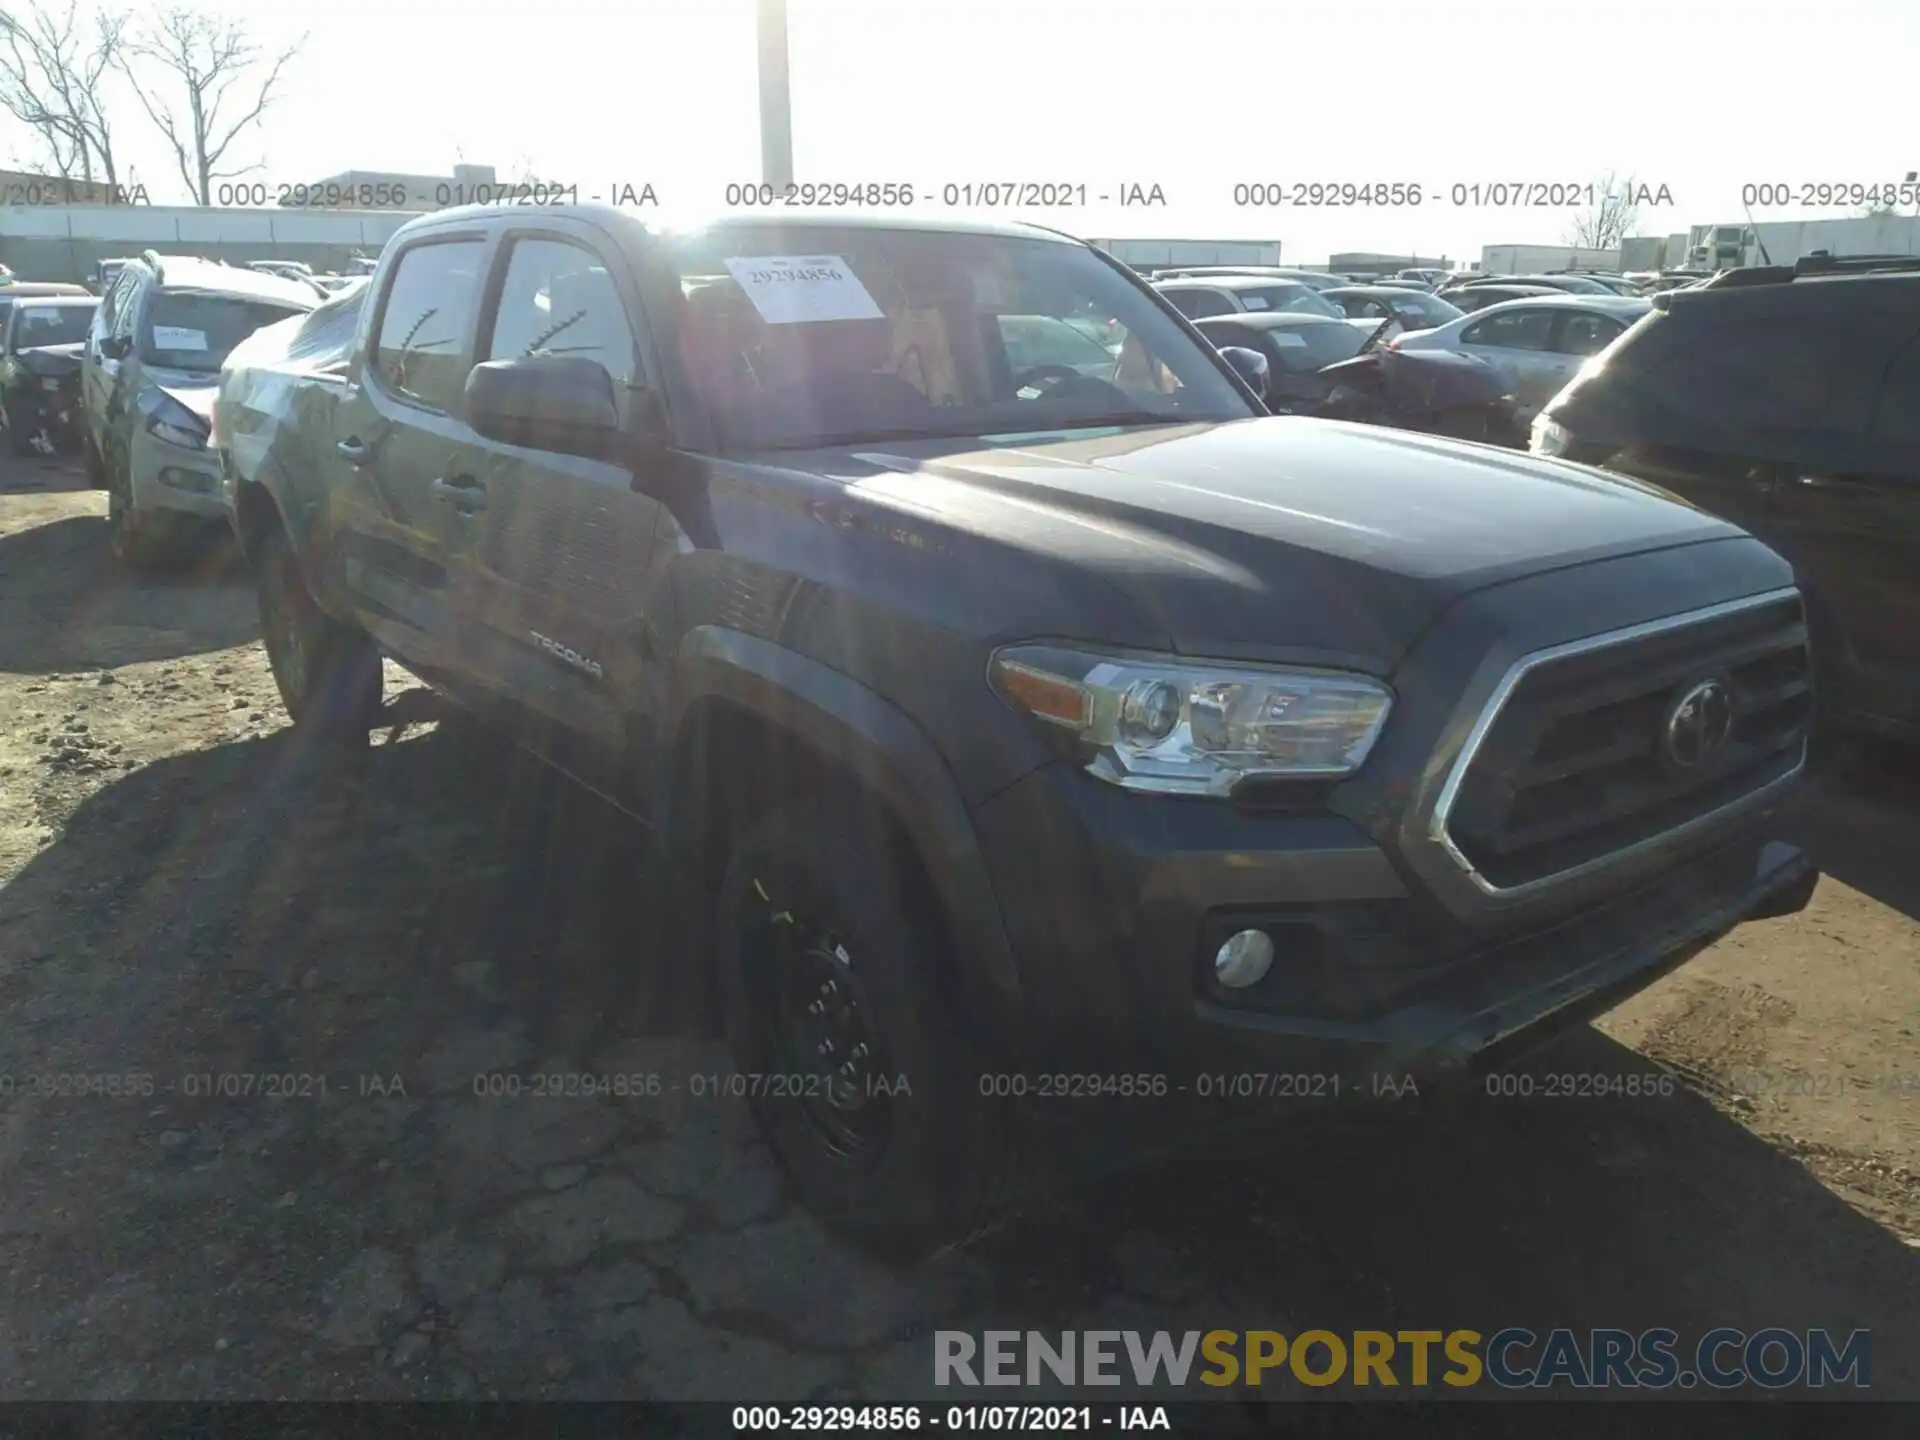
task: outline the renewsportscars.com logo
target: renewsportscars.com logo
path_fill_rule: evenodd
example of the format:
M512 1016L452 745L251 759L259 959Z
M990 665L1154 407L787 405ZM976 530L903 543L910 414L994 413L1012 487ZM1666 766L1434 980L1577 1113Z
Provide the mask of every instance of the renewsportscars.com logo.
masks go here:
M1555 1329L1544 1334L1513 1326L1486 1336L1476 1330L1303 1331L1291 1336L1272 1330L1041 1332L1032 1331L934 1332L934 1376L936 1386L1120 1386L1130 1382L1140 1388L1249 1385L1463 1387L1613 1389L1765 1388L1871 1386L1871 1332L1857 1329L1840 1341L1825 1329L1713 1329L1688 1346L1674 1329Z

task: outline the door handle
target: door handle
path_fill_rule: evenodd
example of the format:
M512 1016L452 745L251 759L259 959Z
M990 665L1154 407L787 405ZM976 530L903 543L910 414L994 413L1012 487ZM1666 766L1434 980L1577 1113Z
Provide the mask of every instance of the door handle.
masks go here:
M472 514L485 507L486 485L468 474L436 478L431 484L430 489L435 498L451 505L463 514Z
M368 452L368 445L357 437L347 437L336 442L336 452L356 467L364 461Z

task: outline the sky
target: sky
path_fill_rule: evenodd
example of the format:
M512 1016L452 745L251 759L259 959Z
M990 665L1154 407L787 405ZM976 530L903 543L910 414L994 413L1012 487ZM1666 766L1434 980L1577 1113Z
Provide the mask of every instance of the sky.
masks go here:
M1920 164L1909 64L1920 52L1920 4L1912 0L1831 0L1804 18L1766 8L1618 1L1603 8L1463 0L1442 7L1380 0L1350 15L1259 0L1187 0L1169 6L1065 0L788 0L795 173L801 181L911 185L940 212L945 187L1031 181L1087 189L1084 207L1005 213L1096 238L1278 239L1284 259L1311 264L1341 250L1476 259L1483 244L1565 243L1578 208L1490 204L1489 187L1546 184L1577 190L1611 171L1671 198L1641 210L1634 233L1652 235L1743 219L1744 186L1898 181ZM588 195L651 184L665 210L683 217L725 208L727 184L760 180L755 0L330 0L325 6L249 6L240 14L264 50L305 40L260 128L235 143L227 164L273 186L354 169L447 174L456 160L496 166L503 178L530 170ZM164 143L124 85L112 92L122 155L155 204L187 198ZM1292 186L1359 186L1420 185L1422 204L1236 205L1238 185L1292 201ZM1859 206L1811 209L1762 198L1759 221L1857 215ZM1121 207L1116 199L1131 186L1165 204ZM16 132L2 148L18 159L28 150Z

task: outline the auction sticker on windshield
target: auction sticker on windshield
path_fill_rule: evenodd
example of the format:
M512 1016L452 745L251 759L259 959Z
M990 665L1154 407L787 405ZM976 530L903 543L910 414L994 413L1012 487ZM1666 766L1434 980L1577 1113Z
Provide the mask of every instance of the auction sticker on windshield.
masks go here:
M730 258L724 263L767 324L813 323L884 318L882 311L842 257L835 255L810 256L759 256Z
M60 309L49 307L22 307L19 312L22 319L29 322L38 321L57 321L60 317Z
M1281 331L1271 332L1269 337L1272 344L1279 348L1307 348L1307 341L1301 336Z
M205 351L209 349L206 332L197 329L168 326L154 326L154 346L159 350L178 351Z

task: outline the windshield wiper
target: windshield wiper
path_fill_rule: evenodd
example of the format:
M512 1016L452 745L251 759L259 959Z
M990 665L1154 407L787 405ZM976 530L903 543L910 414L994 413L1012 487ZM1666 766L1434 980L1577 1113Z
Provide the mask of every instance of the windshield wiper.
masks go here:
M959 440L978 440L1002 434L1035 434L1138 425L1197 423L1192 417L1172 416L1152 412L1128 411L1114 414L1072 418L1056 423L1025 424L987 429L971 428L962 430L926 427L868 428L785 439L741 447L769 451L783 451L837 447L856 444L950 439Z
M956 431L949 428L917 427L897 427L893 428L867 428L817 434L743 446L742 448L772 451L782 451L837 447L854 444L893 441L912 441L975 438L976 432L969 430Z

